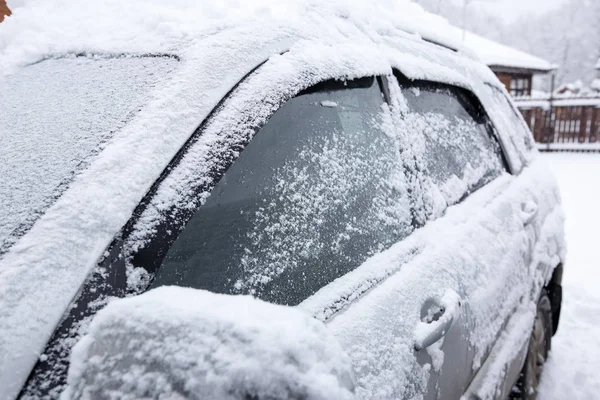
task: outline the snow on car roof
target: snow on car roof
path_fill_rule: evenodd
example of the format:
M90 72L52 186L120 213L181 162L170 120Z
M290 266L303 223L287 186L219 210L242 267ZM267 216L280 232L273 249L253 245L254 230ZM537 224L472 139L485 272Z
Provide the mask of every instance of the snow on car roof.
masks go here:
M491 67L502 67L524 69L545 72L556 69L551 63L545 60L527 53L499 43L470 32L465 32L464 45L475 53L482 62Z
M225 0L217 2L181 0L166 2L156 0L146 1L138 0L123 2L116 0L90 1L57 0L51 1L30 0L26 6L15 9L13 16L7 19L0 28L0 75L9 73L19 66L35 61L48 54L83 51L118 53L131 52L164 52L180 50L201 38L232 27L251 23L260 20L272 25L279 24L282 31L289 27L309 34L307 19L332 18L349 20L365 34L396 34L400 31L415 33L429 40L454 48L460 47L459 37L449 24L442 18L426 12L418 5L408 0L378 0L369 2L336 0L325 2L314 0L255 0L248 2ZM334 33L341 25L334 24L327 27L321 27L320 34Z
M56 0L52 2L32 0L0 25L0 84L26 97L28 92L14 82L31 67L22 66L53 55L87 53L108 55L162 53L176 54L180 60L164 81L144 93L141 106L114 135L102 139L102 149L80 170L71 163L61 164L61 174L73 174L68 186L37 220L0 258L0 384L8 398L16 396L50 336L89 273L157 178L194 131L222 99L243 77L269 58L277 61L280 70L327 57L338 76L356 77L361 74L380 74L397 67L412 79L433 79L473 89L474 78L502 87L494 75L483 65L445 48L426 43L413 33L421 26L432 31L422 35L440 44L448 41L445 21L427 14L418 6L407 1L382 0L365 3L301 1L276 2L263 0L248 4L235 1L214 2L139 0L124 2L117 0L93 1ZM82 159L99 147L97 138L79 143L86 148ZM9 170L19 168L3 157L0 161ZM15 141L25 140L26 134L12 136ZM36 146L30 146L30 157L36 157ZM19 126L11 124L11 131L18 132ZM104 120L98 127L111 128Z

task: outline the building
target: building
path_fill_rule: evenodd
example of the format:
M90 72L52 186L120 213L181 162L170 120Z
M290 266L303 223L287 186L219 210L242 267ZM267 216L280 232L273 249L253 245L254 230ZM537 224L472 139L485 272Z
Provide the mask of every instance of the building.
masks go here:
M5 16L10 16L11 14L11 12L7 5L6 0L0 0L0 23L4 20Z
M549 62L540 58L527 53L496 42L470 32L464 32L464 46L473 52L486 64L494 71L500 80L514 97L530 96L532 91L534 75L543 74L547 74L557 68Z

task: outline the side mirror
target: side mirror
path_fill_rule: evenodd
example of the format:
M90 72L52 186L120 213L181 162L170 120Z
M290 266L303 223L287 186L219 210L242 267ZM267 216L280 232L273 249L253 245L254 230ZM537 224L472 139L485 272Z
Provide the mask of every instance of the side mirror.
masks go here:
M61 399L98 398L112 398L135 399L139 398L268 400L281 399L354 399L354 379L350 360L323 323L294 308L271 304L246 296L232 296L179 287L160 287L138 296L112 301L96 315L89 328L89 333L81 339L73 349L66 388Z

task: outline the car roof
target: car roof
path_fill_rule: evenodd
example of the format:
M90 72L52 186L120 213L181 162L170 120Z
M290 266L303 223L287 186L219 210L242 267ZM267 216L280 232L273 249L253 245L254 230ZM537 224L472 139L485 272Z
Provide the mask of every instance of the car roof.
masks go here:
M154 182L198 126L238 82L267 59L281 57L280 64L285 69L286 54L308 57L327 55L340 66L341 74L348 78L390 72L394 66L411 79L431 79L464 87L479 93L483 82L502 87L489 69L477 61L439 43L444 41L442 33L423 39L392 19L377 21L371 12L366 19L355 14L363 11L340 6L324 12L305 10L293 20L258 16L252 21L240 17L240 21L211 23L200 32L190 27L188 32L165 25L168 17L160 19L161 28L141 35L142 28L130 27L125 38L112 42L114 32L107 32L104 39L77 38L71 31L73 43L64 43L57 39L53 45L43 40L38 50L15 51L16 39L0 48L0 65L10 72L0 79L0 88L8 87L13 78L32 66L22 65L51 55L60 58L68 54L80 56L134 54L172 54L179 60L158 85L147 91L139 108L102 146L70 180L67 187L36 221L0 258L0 371L0 387L6 388L9 397L16 396L47 341L83 282ZM0 40L44 10L60 22L65 22L60 10L46 9L47 5L40 5L42 10L26 10L4 22L9 28L0 32ZM72 3L67 13L107 12L94 8L84 11ZM149 38L159 41L158 45L142 46ZM417 9L418 22L430 18ZM117 15L113 24L122 24L123 15ZM107 1L103 5L117 6L121 2ZM40 63L38 68L51 68L49 63ZM274 5L270 12L276 14L281 11ZM193 17L181 17L191 25ZM48 22L50 32L55 22ZM101 24L90 19L90 25Z

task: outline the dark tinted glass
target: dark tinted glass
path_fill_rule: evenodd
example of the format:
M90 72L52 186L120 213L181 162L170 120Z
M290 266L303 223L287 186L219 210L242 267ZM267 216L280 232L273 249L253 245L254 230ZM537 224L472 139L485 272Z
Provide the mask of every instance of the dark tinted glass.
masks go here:
M488 119L479 102L468 92L459 88L428 82L411 82L399 78L408 109L403 117L404 128L412 132L416 141L422 140L421 149L429 176L440 189L448 204L456 203L465 196L501 174L504 168L501 150Z
M304 92L283 105L258 132L223 176L206 202L191 219L168 253L152 285L174 285L188 286L223 293L249 293L269 301L285 304L297 304L328 283L359 266L368 257L407 235L411 230L410 213L399 165L399 153L393 139L382 131L383 98L375 78L346 82L328 82Z

